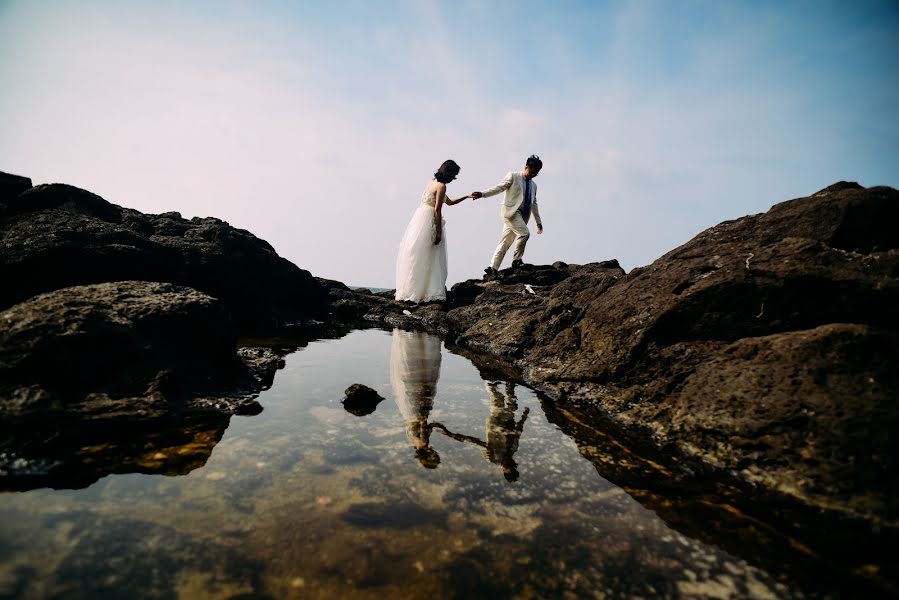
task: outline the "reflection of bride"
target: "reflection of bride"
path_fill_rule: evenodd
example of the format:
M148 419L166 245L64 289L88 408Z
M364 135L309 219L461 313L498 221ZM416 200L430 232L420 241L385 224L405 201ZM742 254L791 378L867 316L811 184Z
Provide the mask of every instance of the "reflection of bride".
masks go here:
M416 456L425 468L436 468L440 461L439 454L429 445L430 429L428 419L433 403L440 371L441 357L441 342L438 337L425 333L394 329L392 335L390 367L391 382L396 403L406 423L406 433L409 441L416 450Z

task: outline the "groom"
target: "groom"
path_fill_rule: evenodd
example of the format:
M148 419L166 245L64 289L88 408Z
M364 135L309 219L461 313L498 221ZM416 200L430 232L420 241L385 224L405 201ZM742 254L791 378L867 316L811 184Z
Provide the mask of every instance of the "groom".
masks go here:
M484 270L488 277L495 276L509 247L514 243L512 268L523 265L523 254L530 233L527 224L532 212L537 226L537 233L542 234L543 228L538 208L536 194L536 184L531 180L539 174L543 163L537 155L531 155L526 161L524 169L520 172L509 172L497 186L481 192L471 192L471 198L489 197L505 191L504 201L501 207L504 229L490 265Z

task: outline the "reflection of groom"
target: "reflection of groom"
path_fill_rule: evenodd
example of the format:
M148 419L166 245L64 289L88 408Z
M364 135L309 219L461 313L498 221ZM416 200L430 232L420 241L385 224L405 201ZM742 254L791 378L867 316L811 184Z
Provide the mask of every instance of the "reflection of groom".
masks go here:
M486 422L487 443L485 450L488 461L501 466L505 478L510 481L516 481L519 475L516 464L513 457L518 448L520 438L529 410L526 406L519 422L515 422L515 412L518 408L517 401L514 391L514 384L506 382L506 391L505 396L497 390L495 382L486 382L486 388L491 397L491 405L490 414Z
M491 264L484 270L488 277L495 276L509 247L514 243L512 268L523 265L523 255L530 233L527 224L532 212L536 223L538 234L542 234L543 228L537 204L536 185L532 180L537 176L542 168L542 162L538 156L532 154L526 161L525 168L520 172L509 172L497 186L481 192L473 192L469 195L474 199L492 196L504 191L505 195L501 210L504 226L499 245L497 246Z
M514 384L507 382L505 396L497 390L497 382L487 381L485 384L491 400L490 413L486 421L486 443L477 437L450 432L442 423L432 423L431 425L447 436L458 441L473 443L484 449L484 454L488 461L501 466L504 476L509 482L518 480L519 474L514 458L529 410L526 406L519 421L515 422L515 416L518 406L514 390Z

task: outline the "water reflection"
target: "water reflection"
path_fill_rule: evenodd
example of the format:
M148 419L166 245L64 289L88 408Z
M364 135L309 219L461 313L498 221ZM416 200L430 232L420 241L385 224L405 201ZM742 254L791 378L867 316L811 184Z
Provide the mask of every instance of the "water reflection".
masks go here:
M490 402L485 427L486 441L474 436L452 431L441 422L429 422L430 413L433 409L441 363L441 339L428 333L394 329L392 334L390 366L391 382L396 403L405 421L407 438L415 450L416 457L423 466L430 469L436 468L440 462L439 453L431 446L430 435L434 430L456 441L473 444L482 447L486 460L501 467L504 476L509 482L519 479L519 472L514 458L529 410L526 406L517 420L518 401L513 382L484 381Z
M143 420L111 418L115 426L101 419L78 422L54 420L39 425L4 429L0 446L0 492L29 490L37 488L76 489L86 487L112 473L139 473L175 476L186 474L205 465L214 448L224 435L230 417L213 413L180 418L153 415Z
M415 455L423 466L430 469L436 468L440 461L439 455L430 445L430 434L432 427L428 422L429 415L433 407L437 383L440 374L441 354L441 340L435 336L421 332L417 332L394 329L392 336L390 363L391 384L397 405L405 421L407 438L415 450Z
M163 597L389 598L562 597L787 597L792 590L717 545L672 528L604 477L611 467L625 460L613 439L598 439L591 419L575 430L568 425L577 415L552 413L528 387L499 382L515 379L501 371L482 369L457 353L446 352L438 338L417 332L365 330L333 342L316 342L289 356L273 387L259 398L266 410L253 418L234 419L204 465L180 477L113 475L79 491L38 490L0 495L0 598ZM391 385L401 418L391 410L377 410L358 419L335 400L356 380L384 394ZM499 478L498 466L515 485Z
M526 406L517 422L515 415L518 407L517 398L514 392L515 384L505 381L505 394L497 390L501 382L495 381L486 381L485 386L491 400L489 416L486 421L486 442L476 437L452 432L440 423L433 424L441 433L456 440L475 444L483 448L485 458L490 462L500 466L504 476L510 482L517 480L520 475L514 458L529 410Z

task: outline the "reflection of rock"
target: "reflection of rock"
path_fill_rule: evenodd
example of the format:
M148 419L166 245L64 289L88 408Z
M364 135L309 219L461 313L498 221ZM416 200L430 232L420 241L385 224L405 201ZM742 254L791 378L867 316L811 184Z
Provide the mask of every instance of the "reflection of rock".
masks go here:
M806 590L822 590L827 596L843 591L838 595L876 597L892 587L868 567L888 559L895 540L884 539L879 543L859 543L860 527L843 519L826 517L757 490L741 492L694 476L688 472L671 472L661 465L666 460L658 451L645 443L641 446L631 440L626 448L613 424L593 407L557 406L543 399L542 406L547 419L576 442L580 454L594 465L600 476L625 490L629 495L654 512L675 530L740 557L783 581L794 581Z
M207 415L202 418L197 417L167 420L158 419L141 422L122 419L76 421L72 420L42 427L30 427L10 433L4 441L0 455L0 491L23 490L45 487L60 489L86 487L110 473L139 473L169 475L182 475L203 466L228 426L228 417Z
M284 363L270 349L244 350L241 357L235 353L236 331L220 302L195 290L151 282L118 282L61 289L13 306L0 315L0 451L1 487L15 488L37 485L77 485L111 472L134 470L146 472L180 472L203 463L227 424L229 414L256 414L262 409L253 398L257 392L271 384L274 370Z
M789 590L771 577L716 549L672 532L658 519L645 517L645 512L624 494L610 497L588 497L560 506L549 503L539 511L540 525L526 536L512 534L492 535L489 544L479 544L441 566L447 589L451 590L452 598L492 597L579 598L601 597L626 598L789 598Z
M353 384L345 390L345 397L341 400L345 410L357 416L364 416L373 413L377 407L378 403L385 399L373 389L361 384Z

